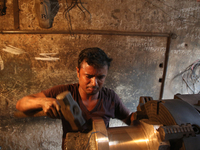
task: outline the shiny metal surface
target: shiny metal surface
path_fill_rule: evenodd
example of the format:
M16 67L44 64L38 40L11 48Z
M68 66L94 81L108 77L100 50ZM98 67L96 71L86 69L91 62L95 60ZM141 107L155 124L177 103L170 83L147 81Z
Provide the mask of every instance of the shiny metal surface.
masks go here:
M160 126L157 126L151 125L142 121L139 121L136 125L132 126L122 127L108 128L107 133L108 131L109 145L109 150L153 150L157 150L162 147L163 150L167 150L169 147L169 143L162 142L162 145L160 139L159 134L156 129Z
M191 131L193 125L197 125L199 127L200 122L199 113L189 104L181 100L165 100L161 101L149 101L145 104L145 108L147 112L149 119L138 120L137 124L132 125L134 126L121 127L107 128L108 142L106 138L106 144L109 143L109 148L101 148L101 145L99 145L98 149L100 148L105 150L109 149L110 150L133 150L131 149L138 150L168 150L172 147L172 150L194 150L194 148L200 148L197 143L196 145L190 140L198 141L200 137L198 136L199 132L195 135L193 134L189 134L189 132L185 131L182 136L178 139L182 138L184 141L175 142L177 138L173 139L179 134L183 134L178 132L176 133L174 132L170 133L166 132L167 136L174 141L166 140L162 140L160 136L160 130L156 130L164 125L170 129L174 129L172 125L177 125L177 126L181 125L185 127L190 123L191 125ZM181 126L180 127L182 130Z
M148 139L146 138L142 129L140 126L135 126L137 127L122 127L110 128L108 129L109 139L109 144L110 150L123 150L121 149L132 150L134 148L136 150L148 150Z
M98 150L109 150L109 143L107 131L105 124L103 120L104 119L98 118L93 118L93 130L94 128L96 135L95 133L96 138L95 136L96 142L96 146Z

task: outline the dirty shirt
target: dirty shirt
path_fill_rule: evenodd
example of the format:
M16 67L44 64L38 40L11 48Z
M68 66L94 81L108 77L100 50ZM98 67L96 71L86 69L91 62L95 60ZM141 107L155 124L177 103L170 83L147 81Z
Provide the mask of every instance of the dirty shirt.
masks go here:
M82 114L86 121L92 118L93 117L101 117L104 121L106 127L109 127L109 124L110 118L116 118L122 120L127 118L130 114L129 110L123 105L120 99L116 93L113 90L103 87L102 88L99 92L98 101L96 105L93 109L94 110L89 111L83 103L80 96L78 89L79 88L79 84L70 84L66 85L61 85L55 86L49 89L42 91L45 95L47 97L56 98L57 95L65 91L70 91L72 96L79 106L82 111ZM66 120L62 119L63 131L63 138L65 138L66 134L67 133L71 131L69 123Z

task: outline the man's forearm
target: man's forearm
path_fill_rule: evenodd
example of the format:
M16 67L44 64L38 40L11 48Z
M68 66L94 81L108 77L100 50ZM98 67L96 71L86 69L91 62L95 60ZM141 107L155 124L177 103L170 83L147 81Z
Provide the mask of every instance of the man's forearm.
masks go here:
M16 108L20 111L24 112L38 109L42 109L42 99L46 98L44 97L36 97L32 95L28 95L30 96L26 96L19 100L16 105Z
M47 97L41 92L36 94L26 96L21 99L17 102L16 107L19 111L25 112L29 112L35 110L41 109L46 115L52 118L59 118L61 117L60 110L60 106L59 102L55 99L53 98Z

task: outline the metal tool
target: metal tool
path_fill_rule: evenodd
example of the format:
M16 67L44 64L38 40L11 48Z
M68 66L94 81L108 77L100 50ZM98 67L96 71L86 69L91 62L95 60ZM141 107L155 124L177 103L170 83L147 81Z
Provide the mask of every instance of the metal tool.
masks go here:
M58 95L56 98L59 102L61 106L61 111L65 119L65 120L69 121L71 126L73 130L77 130L81 128L81 125L82 127L85 123L85 120L82 115L82 112L79 106L75 100L73 98L70 92L69 91L65 91L67 92L64 92Z
M61 111L64 118L69 122L71 126L73 131L77 131L79 129L85 124L85 120L82 115L82 112L79 106L75 100L73 98L70 92L68 91L58 94L56 98L60 104L61 108ZM22 112L19 111L14 113L14 116L20 118L32 117L36 117L47 116L43 111L36 112L31 114L26 114Z
M76 6L79 8L84 15L85 19L86 17L86 15L84 11L85 11L90 15L90 19L89 20L91 21L92 16L91 18L91 13L84 7L82 2L80 1L82 0L72 0L71 5L65 9L64 14L63 12L64 17L68 20L69 24L70 32L72 31L72 26L70 14L70 12L69 14L70 10ZM73 32L72 35L74 34ZM80 7L79 5L80 3Z
M39 23L39 25L41 28L45 28L47 29L52 27L53 22L53 18L51 8L52 5L50 0L35 0L35 9L36 15L38 19Z

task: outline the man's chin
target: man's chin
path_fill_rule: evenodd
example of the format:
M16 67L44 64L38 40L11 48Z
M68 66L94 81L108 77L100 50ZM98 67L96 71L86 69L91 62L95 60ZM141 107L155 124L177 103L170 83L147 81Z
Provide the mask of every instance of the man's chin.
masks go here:
M89 92L86 94L90 95L94 95L98 93L99 92Z
M100 91L96 90L94 91L88 91L87 94L90 95L94 95L98 93Z

